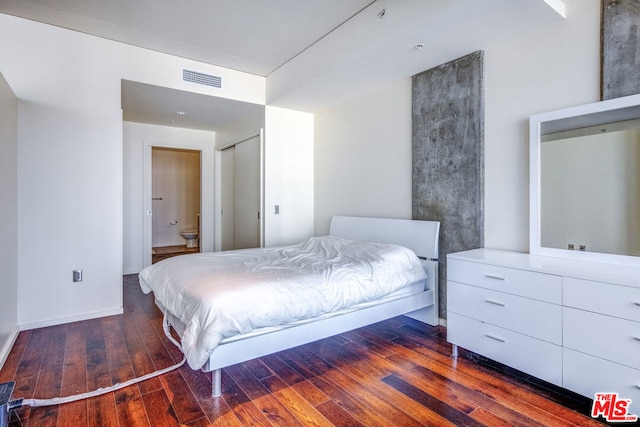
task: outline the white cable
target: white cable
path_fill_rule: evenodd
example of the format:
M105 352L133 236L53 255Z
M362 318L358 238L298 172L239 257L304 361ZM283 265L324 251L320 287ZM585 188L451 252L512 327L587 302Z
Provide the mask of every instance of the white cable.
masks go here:
M22 405L28 405L32 407L47 406L63 404L101 395L124 388L130 385L135 384L154 377L164 374L180 367L186 362L186 357L183 357L182 361L176 364L160 370L147 374L143 376L131 379L125 382L83 393L64 397L58 397L47 399L23 399ZM169 328L166 312L163 319L163 329L168 339L181 350L181 345L172 337Z

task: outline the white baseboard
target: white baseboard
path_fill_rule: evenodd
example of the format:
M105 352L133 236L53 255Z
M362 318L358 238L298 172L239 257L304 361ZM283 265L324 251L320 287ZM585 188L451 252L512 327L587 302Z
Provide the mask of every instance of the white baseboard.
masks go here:
M0 350L0 370L1 370L15 342L20 331L20 329L17 325L11 333L10 333L5 342Z
M51 326L59 325L79 321L122 314L123 312L123 307L108 310L96 312L84 313L79 315L67 317L45 320L36 322L24 323L19 325L20 330L28 330Z

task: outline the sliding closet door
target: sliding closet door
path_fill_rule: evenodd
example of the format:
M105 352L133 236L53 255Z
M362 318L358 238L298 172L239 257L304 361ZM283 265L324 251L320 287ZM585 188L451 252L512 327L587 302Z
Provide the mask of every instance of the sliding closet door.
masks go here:
M260 247L260 138L257 136L253 138L235 145L235 245L236 249Z
M222 210L222 223L221 246L221 250L230 250L235 249L235 157L235 146L225 149L221 153L221 188Z

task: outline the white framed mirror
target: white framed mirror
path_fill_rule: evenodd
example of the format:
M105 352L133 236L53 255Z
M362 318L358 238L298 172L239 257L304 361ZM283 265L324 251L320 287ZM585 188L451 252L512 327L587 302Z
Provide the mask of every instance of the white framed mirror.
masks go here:
M633 265L640 265L640 94L530 116L530 254Z

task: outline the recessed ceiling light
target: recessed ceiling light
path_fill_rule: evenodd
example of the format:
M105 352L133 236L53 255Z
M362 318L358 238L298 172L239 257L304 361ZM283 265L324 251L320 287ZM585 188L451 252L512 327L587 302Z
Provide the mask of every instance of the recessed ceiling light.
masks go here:
M176 111L176 114L180 116L183 116L187 113L183 111Z
M418 43L414 45L414 49L419 50L423 49L424 48L424 44L422 43Z
M385 9L381 9L378 13L377 15L379 19L383 19L385 17L386 11Z

